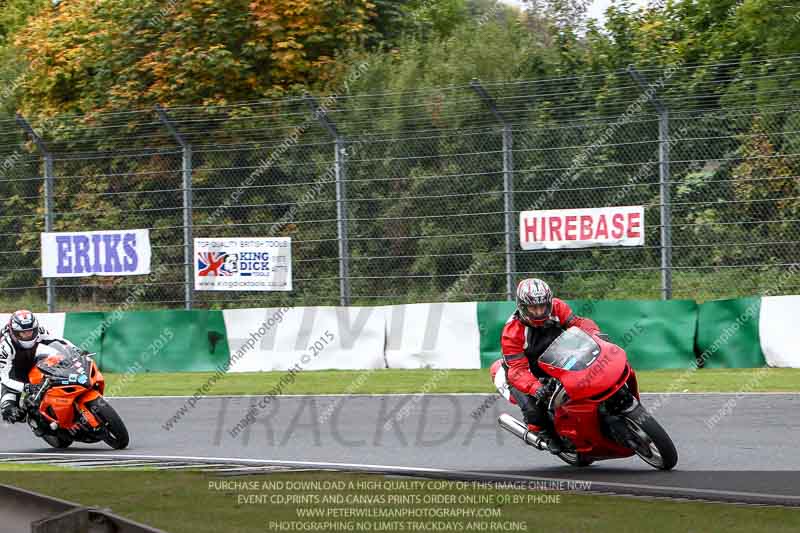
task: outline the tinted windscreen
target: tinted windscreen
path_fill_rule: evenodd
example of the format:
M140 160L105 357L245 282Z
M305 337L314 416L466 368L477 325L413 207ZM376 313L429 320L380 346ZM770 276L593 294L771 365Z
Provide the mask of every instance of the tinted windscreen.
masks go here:
M37 347L36 360L39 368L50 373L73 373L86 363L75 349L56 341L48 344L41 344Z
M66 356L70 356L74 355L73 350L68 346L62 343L57 341L53 341L48 344L39 344L37 347L37 355L43 355L58 354Z
M584 331L576 327L571 327L559 336L545 351L540 358L540 362L556 367L574 371L583 370L592 364L600 354L599 345Z

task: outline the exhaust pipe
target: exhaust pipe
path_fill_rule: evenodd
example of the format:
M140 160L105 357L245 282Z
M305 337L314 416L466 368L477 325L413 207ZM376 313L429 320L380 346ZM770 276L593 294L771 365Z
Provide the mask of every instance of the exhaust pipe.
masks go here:
M526 425L510 415L504 413L499 416L498 421L501 427L505 429L519 438L527 444L540 450L544 450L545 446L541 439L529 430Z

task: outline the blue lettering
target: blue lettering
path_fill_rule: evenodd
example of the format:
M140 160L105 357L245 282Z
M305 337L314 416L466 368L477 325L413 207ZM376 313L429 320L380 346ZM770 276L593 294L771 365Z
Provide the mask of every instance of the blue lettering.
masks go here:
M269 258L269 252L241 252L239 258L243 261L267 261Z
M102 272L101 267L102 267L100 251L100 245L102 241L102 236L95 233L92 237L93 250L94 262L92 270L94 272Z
M73 236L73 240L75 247L75 266L74 273L91 273L91 268L89 254L89 249L90 245L89 240L86 236L78 235Z
M105 244L105 259L104 272L113 272L117 273L122 271L122 266L119 259L118 248L122 237L118 234L107 234L102 236Z
M239 271L269 271L269 262L265 261L257 262L259 261L239 261Z
M68 236L56 236L57 251L58 255L57 268L57 273L61 274L72 273L72 265L70 253L71 249L71 238Z
M136 272L138 265L138 257L135 246L136 246L136 235L132 233L127 233L123 239L123 247L125 255L124 260L124 267L126 272Z

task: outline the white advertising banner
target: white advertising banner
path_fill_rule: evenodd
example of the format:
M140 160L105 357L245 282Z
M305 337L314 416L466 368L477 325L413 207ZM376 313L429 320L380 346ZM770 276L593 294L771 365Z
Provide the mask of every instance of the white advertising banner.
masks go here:
M800 368L800 351L798 347L800 343L800 332L795 323L795 318L800 312L800 296L796 295L763 297L760 304L759 321L759 337L761 349L768 366L775 367Z
M291 237L259 238L249 238L194 238L195 272L195 290L202 291L292 291L291 253Z
M139 230L116 230L106 231L41 233L42 278L50 278L97 276L120 276L149 274L151 270L151 250L148 229Z
M311 307L240 309L223 310L223 315L227 333L231 361L230 372L248 372L281 370L368 369L385 368L384 350L385 340L384 310L379 307L352 307Z
M520 246L525 250L571 248L580 248L596 246L644 246L644 206L623 206L618 207L527 211L521 212L519 224Z
M456 303L427 303L385 306L386 340L385 353L388 368L418 369L423 368L452 369L477 369L481 368L480 353L480 333L477 316L477 302L460 302Z

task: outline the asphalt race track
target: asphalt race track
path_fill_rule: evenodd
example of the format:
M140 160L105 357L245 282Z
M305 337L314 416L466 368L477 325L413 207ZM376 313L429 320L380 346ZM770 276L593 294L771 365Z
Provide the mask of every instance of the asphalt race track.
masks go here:
M501 411L517 415L519 410L494 395L295 396L273 400L255 415L255 421L234 437L231 432L253 405L257 410L260 397L204 397L168 431L163 426L188 398L111 398L132 434L129 449L115 452L104 444L75 444L64 453L121 456L157 456L297 462L299 466L311 466L358 469L360 464L391 473L394 466L406 469L437 469L436 477L472 478L476 474L485 479L538 479L565 478L591 481L594 490L766 503L771 501L800 506L800 395L786 394L643 394L643 402L673 438L679 453L678 465L673 472L658 472L636 457L600 462L581 469L568 466L555 457L527 446L495 424ZM6 453L57 452L35 437L25 425L4 426L0 436L0 450Z

